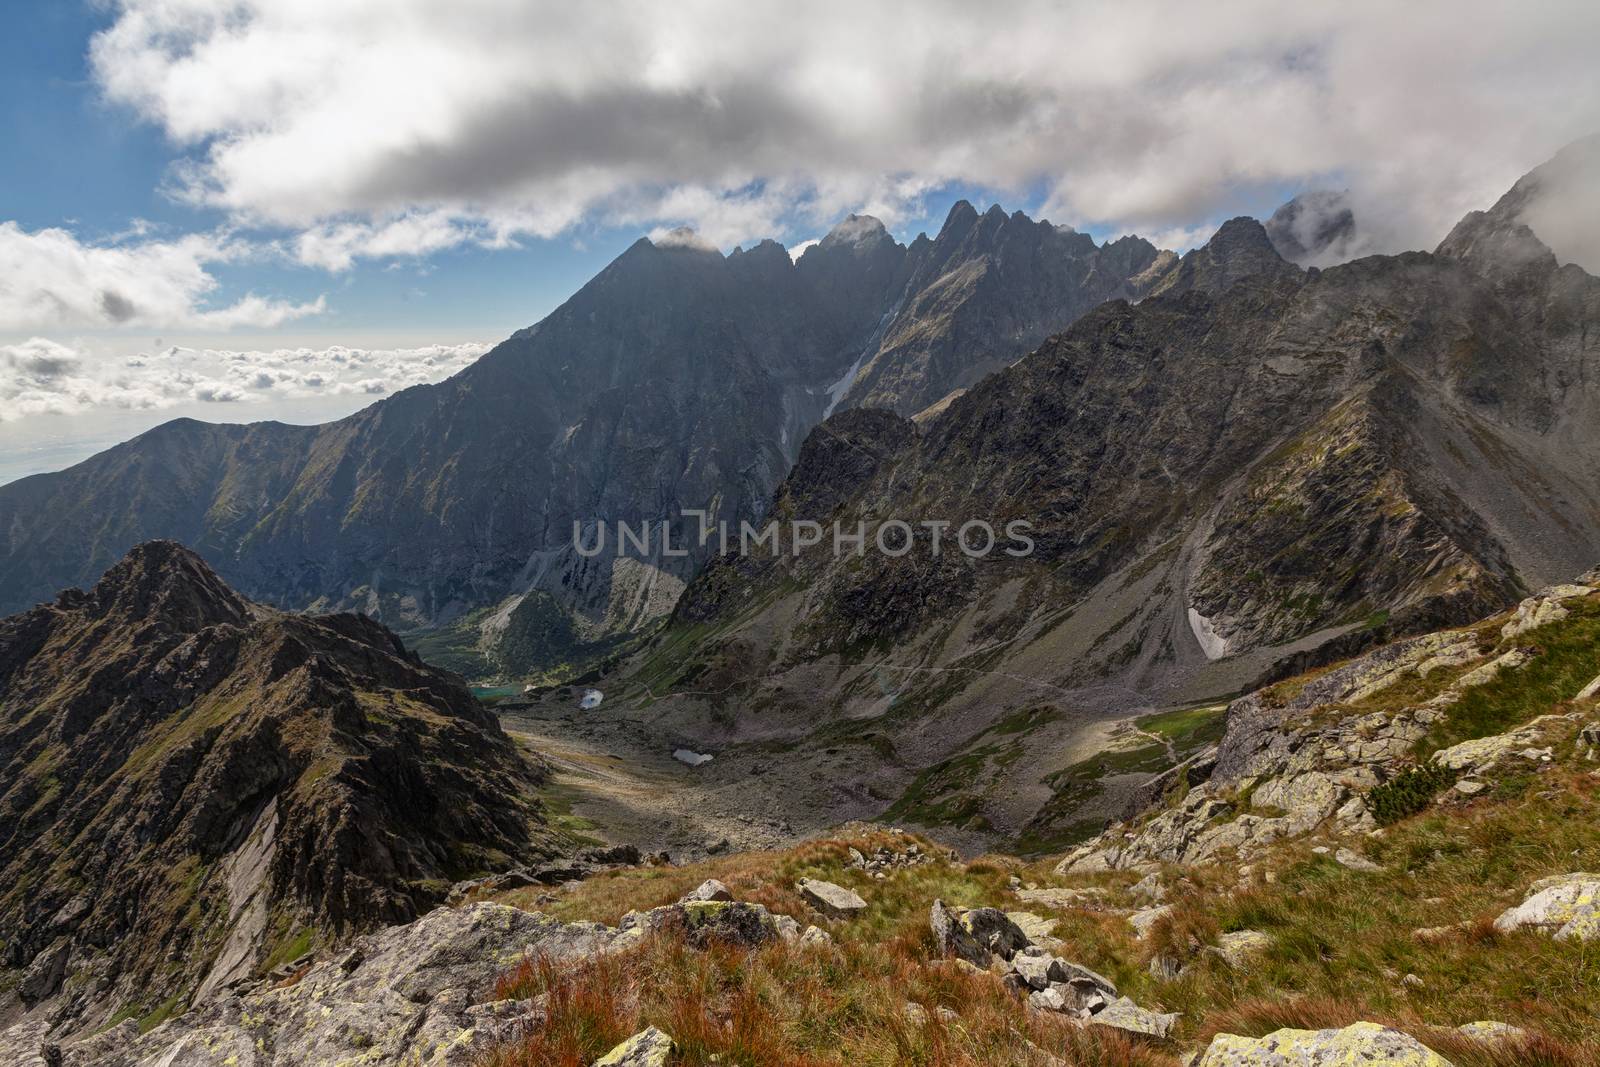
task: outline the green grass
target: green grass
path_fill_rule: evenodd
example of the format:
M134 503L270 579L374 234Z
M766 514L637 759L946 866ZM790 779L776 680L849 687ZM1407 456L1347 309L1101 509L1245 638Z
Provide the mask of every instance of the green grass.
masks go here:
M1556 709L1556 705L1571 699L1581 688L1600 674L1600 597L1566 602L1570 616L1562 621L1519 636L1511 644L1535 648L1539 653L1522 667L1509 671L1487 684L1467 691L1450 709L1446 718L1435 725L1423 744L1430 750L1503 732L1519 724Z
M1194 749L1219 742L1226 730L1226 704L1177 709L1136 719L1136 724L1141 730L1169 739L1180 752Z

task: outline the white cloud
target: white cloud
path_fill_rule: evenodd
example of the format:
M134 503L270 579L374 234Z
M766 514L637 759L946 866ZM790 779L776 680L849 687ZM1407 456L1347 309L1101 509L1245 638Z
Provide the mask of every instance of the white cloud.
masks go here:
M295 251L303 262L340 270L363 255L416 255L468 241L504 244L522 234L555 235L589 218L662 229L688 224L719 245L829 223L852 208L893 217L945 182L1016 191L1044 186L1054 221L1157 232L1225 215L1281 186L1330 183L1349 188L1364 229L1392 247L1431 246L1466 209L1483 205L1562 143L1600 125L1600 96L1594 93L1592 42L1600 38L1600 7L1587 0L1512 5L1494 0L1288 4L1267 0L1198 5L1136 0L1114 4L819 1L805 6L757 0L641 5L475 0L120 0L115 23L92 43L92 67L108 98L133 107L193 153L175 180L181 195L248 220L304 229Z
M52 227L29 232L10 221L0 223L0 330L15 331L125 327L227 329L240 326L269 327L324 311L324 300L295 303L248 294L234 302L212 307L207 304L220 285L208 266L241 261L257 252L251 245L219 234L191 234L172 240L147 239L145 226L135 226L127 235L102 243L86 243L67 230Z
M38 415L79 415L100 410L150 410L193 403L232 404L334 395L377 396L414 385L438 381L466 367L490 347L477 342L398 349L369 349L342 346L246 351L173 347L125 356L97 352L85 344L69 345L38 336L19 343L0 346L0 422Z

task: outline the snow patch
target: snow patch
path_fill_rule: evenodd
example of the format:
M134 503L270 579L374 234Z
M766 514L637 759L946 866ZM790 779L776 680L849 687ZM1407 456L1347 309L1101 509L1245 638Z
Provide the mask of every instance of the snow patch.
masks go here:
M1218 634L1212 620L1190 607L1188 611L1188 618L1192 633L1201 647L1208 660L1214 661L1222 658L1228 654L1228 641Z

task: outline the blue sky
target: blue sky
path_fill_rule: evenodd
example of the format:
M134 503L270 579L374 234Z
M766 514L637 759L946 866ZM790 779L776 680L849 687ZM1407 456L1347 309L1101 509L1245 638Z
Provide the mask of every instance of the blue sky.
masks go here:
M1415 4L1399 19L1387 4L1293 5L1251 0L1210 12L1163 0L1080 6L1016 0L997 9L954 2L706 2L689 9L503 0L20 0L0 16L0 468L0 481L65 464L168 418L324 420L346 413L398 387L454 373L494 341L541 318L638 237L688 225L724 249L770 236L794 247L853 210L878 215L902 241L937 228L955 198L1019 209L1108 238L1134 231L1180 251L1238 212L1262 215L1305 187L1347 187L1361 223L1361 252L1430 247L1466 209L1482 206L1561 144L1600 126L1588 43L1600 36L1600 8L1575 0L1552 0L1533 15L1485 0Z

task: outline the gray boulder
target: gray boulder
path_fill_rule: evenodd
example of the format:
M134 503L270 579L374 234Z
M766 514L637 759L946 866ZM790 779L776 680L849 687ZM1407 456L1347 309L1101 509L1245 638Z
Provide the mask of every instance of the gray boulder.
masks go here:
M836 918L850 918L863 912L867 906L866 901L853 891L829 882L807 878L799 881L796 886L797 892L812 906L825 915Z

